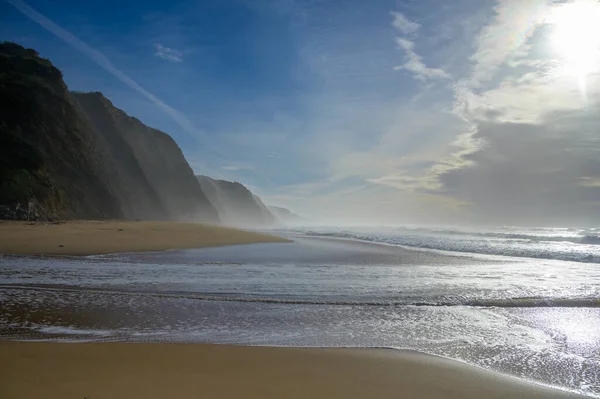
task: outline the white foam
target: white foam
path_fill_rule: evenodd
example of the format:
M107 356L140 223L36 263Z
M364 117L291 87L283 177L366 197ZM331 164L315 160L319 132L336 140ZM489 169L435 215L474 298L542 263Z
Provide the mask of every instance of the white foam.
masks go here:
M95 329L83 329L67 326L44 326L36 328L38 332L49 334L66 335L89 335L106 337L114 334L114 332L109 330Z
M462 230L442 228L414 228L398 227L394 228L382 227L341 228L324 226L319 228L313 227L309 229L294 229L294 233L303 233L309 235L338 237L418 248L492 255L562 260L580 262L600 263L600 237L597 231L581 229L574 231L560 229L524 229L507 232L500 229L478 230Z

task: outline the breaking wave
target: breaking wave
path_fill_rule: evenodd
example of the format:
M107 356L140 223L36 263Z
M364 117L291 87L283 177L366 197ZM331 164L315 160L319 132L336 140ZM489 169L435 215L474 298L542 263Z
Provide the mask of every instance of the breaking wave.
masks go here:
M447 228L403 227L394 228L384 227L375 228L337 229L325 227L321 228L301 229L295 231L311 236L338 237L427 249L516 257L521 257L595 263L600 263L600 231L596 229L541 228L531 229L520 229L504 227L485 231L451 229Z

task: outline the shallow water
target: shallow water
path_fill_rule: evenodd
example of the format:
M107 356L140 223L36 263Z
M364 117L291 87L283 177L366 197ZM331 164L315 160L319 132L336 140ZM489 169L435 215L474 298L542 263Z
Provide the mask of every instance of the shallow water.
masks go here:
M105 340L235 343L257 345L380 347L410 348L461 360L487 368L600 397L600 264L496 257L458 257L357 242L297 237L292 244L269 244L143 254L91 257L84 259L54 259L7 257L0 258L0 334L6 337L33 339Z

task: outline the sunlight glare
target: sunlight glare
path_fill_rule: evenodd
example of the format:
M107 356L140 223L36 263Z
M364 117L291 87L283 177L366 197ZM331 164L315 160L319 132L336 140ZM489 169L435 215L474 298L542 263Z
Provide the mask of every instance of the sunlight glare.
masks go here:
M600 51L600 2L582 2L570 3L555 7L549 18L548 22L554 25L554 30L552 36L552 45L564 60L564 68L567 73L580 79L584 79L589 74L599 69Z

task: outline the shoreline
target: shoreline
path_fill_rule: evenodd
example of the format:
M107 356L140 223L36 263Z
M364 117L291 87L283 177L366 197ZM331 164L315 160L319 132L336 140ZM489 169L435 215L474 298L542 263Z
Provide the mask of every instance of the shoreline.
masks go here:
M1 221L0 226L0 254L9 255L52 256L81 256L152 252L179 249L188 249L259 243L274 243L290 242L287 239L266 234L247 231L234 228L196 223L139 221L70 221L58 224L45 224L25 222Z
M397 391L414 398L529 397L583 397L563 394L576 391L598 396L593 373L598 369L597 356L588 350L592 363L583 371L569 370L560 359L574 351L558 350L530 365L526 359L536 354L537 335L519 329L522 323L510 326L474 309L466 312L419 306L389 309L384 303L366 310L361 303L331 306L327 299L343 295L348 284L359 282L367 292L380 286L379 280L394 282L394 292L410 292L410 283L443 272L450 275L481 272L481 260L411 250L370 242L281 235L294 241L278 244L235 245L211 248L111 255L85 258L55 254L44 261L5 258L0 267L11 287L0 287L1 318L4 328L0 328L0 356L6 358L2 340L28 340L23 345L42 343L59 349L43 349L24 356L59 359L59 381L69 377L77 365L88 369L92 361L104 366L94 372L103 374L122 361L129 362L129 370L146 367L144 359L151 355L136 352L139 345L147 345L154 351L163 351L168 362L180 360L179 347L183 346L195 353L195 359L184 360L191 368L180 371L178 364L152 369L126 383L141 385L164 378L173 393L184 387L183 396L203 396L203 386L191 386L188 377L176 384L169 382L180 375L211 373L195 363L219 361L221 354L206 355L203 343L249 345L271 345L249 355L246 347L224 355L233 365L255 363L260 381L286 380L288 385L305 387L301 376L311 372L327 375L338 370L346 374L333 381L321 381L319 387L297 396L289 396L287 391L254 393L252 384L245 390L222 397L245 397L248 390L258 397L397 397ZM121 345L132 360L95 360L77 352L95 345ZM525 321L540 315L544 323L558 318L575 321L598 314L587 310L567 311L541 309L536 312L524 311ZM110 391L79 392L64 391L56 397L114 397L127 390L129 397L152 396L153 392L136 392L127 387ZM463 392L456 385L480 389L481 380L502 379L512 390ZM325 303L310 303L316 307L307 307L305 301L262 301L263 289L266 297L318 296L325 292ZM389 387L375 392L342 391L349 380ZM258 301L226 301L213 295L240 292L257 294ZM223 385L238 384L237 374L226 368L218 372ZM64 343L78 342L83 346L62 362ZM420 342L420 336L434 342L456 341L442 351ZM429 391L432 377L452 380L435 392ZM264 363L272 364L273 356L284 359L282 369L264 370ZM509 266L489 264L491 274L506 273ZM414 348L417 359L408 361L402 348ZM82 375L83 385L96 384L95 375ZM407 380L405 374L417 366L422 373ZM205 397L220 397L220 387L214 387ZM36 392L28 391L17 397L35 397L46 388ZM107 375L104 384L109 386L120 375ZM381 366L397 372L384 376L378 371ZM539 391L523 390L522 383L533 384ZM23 374L38 369L38 365L22 367ZM593 338L593 324L583 327L587 334ZM491 356L498 359L494 364L481 362ZM32 373L45 374L43 366ZM461 339L465 336L478 337L473 341ZM254 368L237 371L252 374ZM0 368L0 398L3 375ZM415 388L414 378L423 379ZM174 396L164 391L159 397ZM109 353L121 357L108 346ZM434 281L445 284L445 277ZM381 360L375 365L373 355ZM443 291L433 290L435 297Z
M522 262L524 260L529 260L533 258L511 256L507 255L497 255L474 252L460 251L422 247L391 243L351 237L344 237L306 234L299 237L323 240L327 240L348 243L358 243L378 247L395 248L410 252L438 255L453 258L459 258L467 260L474 260L486 263ZM286 237L294 237L294 235L286 235Z
M243 397L254 398L275 397L298 398L349 398L382 397L467 399L520 397L525 398L583 398L584 396L491 371L459 361L410 350L393 350L381 348L323 348L277 347L164 343L77 343L21 342L0 340L0 354L4 360L0 365L0 396L9 399L18 399L30 397L62 398L66 397L111 398L143 397L149 399L175 396L204 395L208 397L233 398Z

